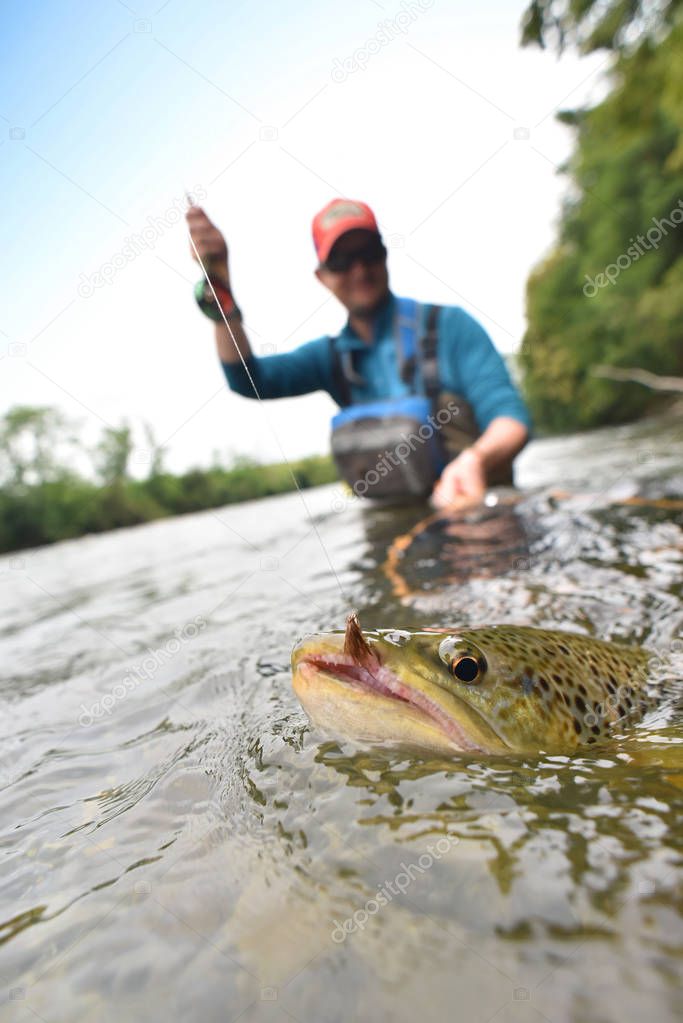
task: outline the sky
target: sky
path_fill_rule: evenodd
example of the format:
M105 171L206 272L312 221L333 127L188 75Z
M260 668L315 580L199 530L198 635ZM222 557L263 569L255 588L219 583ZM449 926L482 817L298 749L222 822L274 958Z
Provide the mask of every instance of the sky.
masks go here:
M420 300L463 306L483 324L501 353L515 352L525 331L524 295L527 275L552 244L567 180L557 172L572 150L572 132L555 121L556 111L594 102L605 93L605 55L583 57L519 47L519 26L526 3L504 0L348 0L342 7L337 0L236 0L227 6L216 1L30 0L3 4L0 40L0 194L4 196L0 273L5 298L0 309L0 415L15 404L56 406L77 423L84 450L95 444L102 427L131 423L137 442L133 471L143 475L149 457L142 424L149 423L172 471L243 455L273 461L327 451L333 403L324 393L260 404L230 393L217 363L211 325L195 307L191 288L201 274L191 258L182 212L185 189L196 195L228 239L233 287L255 354L287 351L306 341L341 329L346 313L315 279L310 223L315 212L336 195L362 199L373 207L388 245L391 290Z

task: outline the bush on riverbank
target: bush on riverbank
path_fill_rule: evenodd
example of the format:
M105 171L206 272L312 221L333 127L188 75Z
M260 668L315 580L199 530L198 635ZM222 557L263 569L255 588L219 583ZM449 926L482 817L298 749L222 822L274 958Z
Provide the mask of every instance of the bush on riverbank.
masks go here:
M127 467L134 446L128 426L106 430L94 453L98 480L85 479L66 464L73 427L53 409L20 406L10 410L0 422L0 439L4 456L0 489L0 551L6 552L138 524L163 517L187 513L291 491L294 485L288 464L263 465L245 458L236 458L231 466L193 469L179 476L163 471L160 448L152 458L148 478L141 480L131 478ZM336 481L337 473L330 456L310 456L290 464L301 489Z

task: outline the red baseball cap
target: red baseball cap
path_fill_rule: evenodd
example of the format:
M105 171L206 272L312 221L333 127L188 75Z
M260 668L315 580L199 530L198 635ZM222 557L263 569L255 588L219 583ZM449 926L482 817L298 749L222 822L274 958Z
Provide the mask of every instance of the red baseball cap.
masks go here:
M326 261L334 244L342 235L351 230L362 229L380 234L375 216L368 205L360 201L336 197L315 215L312 224L313 241L320 264Z

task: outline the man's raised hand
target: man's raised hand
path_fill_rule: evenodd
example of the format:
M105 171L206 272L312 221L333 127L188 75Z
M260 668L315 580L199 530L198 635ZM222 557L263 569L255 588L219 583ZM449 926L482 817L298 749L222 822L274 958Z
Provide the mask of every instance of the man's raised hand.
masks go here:
M226 241L220 230L215 226L201 207L195 206L190 206L185 214L191 238L196 250L190 245L193 258L197 261L197 252L210 277L216 278L229 288L228 252Z

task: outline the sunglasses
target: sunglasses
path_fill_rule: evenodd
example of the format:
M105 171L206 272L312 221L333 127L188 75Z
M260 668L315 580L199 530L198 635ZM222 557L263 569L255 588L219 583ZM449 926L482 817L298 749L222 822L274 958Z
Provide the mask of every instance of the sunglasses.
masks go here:
M387 250L379 237L374 237L359 248L346 252L335 253L333 248L326 261L322 264L323 268L335 273L347 272L357 260L367 267L383 261L387 254Z

